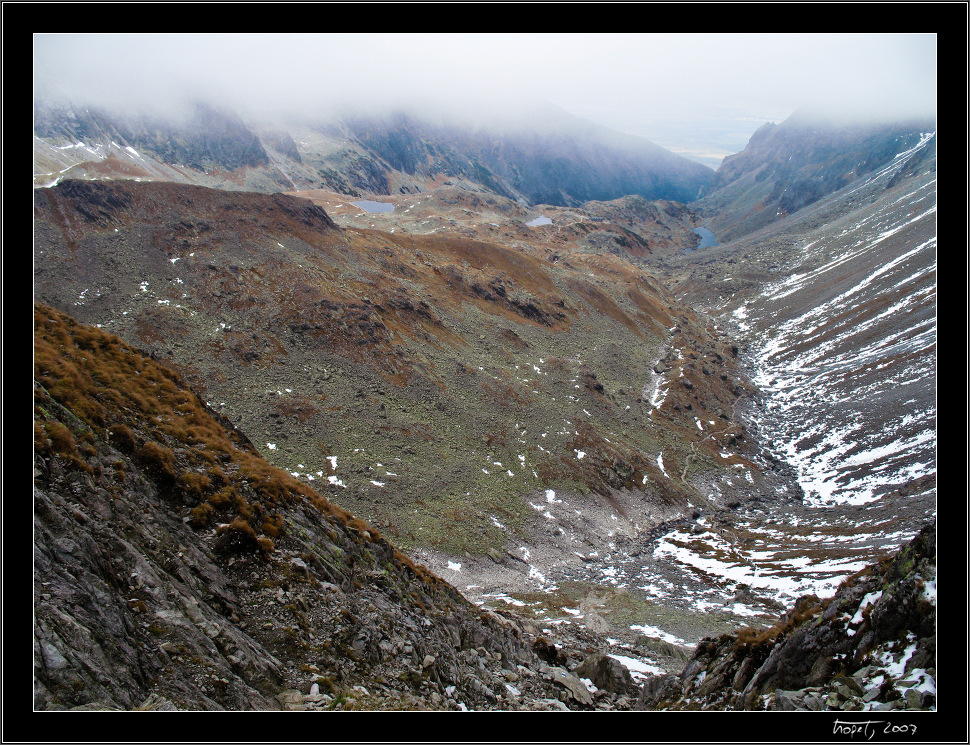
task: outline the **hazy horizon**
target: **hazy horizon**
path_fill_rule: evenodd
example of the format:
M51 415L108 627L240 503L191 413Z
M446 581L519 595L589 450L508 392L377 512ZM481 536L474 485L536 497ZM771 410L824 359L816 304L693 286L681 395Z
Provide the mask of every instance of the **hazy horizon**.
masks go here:
M936 115L936 34L399 34L34 34L34 97L66 98L76 104L176 114L190 97L237 109L244 117L323 116L342 106L357 106L373 111L409 105L453 116L519 117L533 106L547 103L610 129L644 138L714 168L723 156L742 150L751 134L766 122L783 120L799 109L813 109L835 116L875 119Z

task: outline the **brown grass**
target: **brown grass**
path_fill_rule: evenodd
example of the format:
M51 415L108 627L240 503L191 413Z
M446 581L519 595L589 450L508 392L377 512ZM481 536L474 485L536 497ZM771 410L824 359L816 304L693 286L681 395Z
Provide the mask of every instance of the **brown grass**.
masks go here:
M579 295L599 313L611 318L631 331L638 336L643 337L643 333L636 322L625 312L604 292L587 281L571 279L568 284L570 288Z
M819 601L816 597L814 601L807 599L797 604L793 610L779 621L770 627L759 629L748 627L738 632L734 644L736 648L751 650L761 647L766 644L772 644L786 637L797 628L814 618L819 617L832 600L831 598Z
M176 372L146 357L111 334L81 324L52 308L35 304L34 373L37 387L34 433L36 453L43 457L57 456L77 468L93 473L83 454L95 454L94 444L99 440L132 457L159 486L176 493L191 505L189 522L197 528L210 527L219 513L228 513L229 522L217 535L218 546L225 551L269 555L284 535L284 521L276 507L308 503L325 515L332 524L340 526L357 542L389 545L378 531L285 472L268 464L244 440L216 422L197 395L186 388ZM394 562L435 588L441 580L394 549ZM76 417L75 425L68 426L50 411L47 396ZM125 467L115 465L114 479L125 482ZM289 412L297 416L310 415L312 411L302 408Z

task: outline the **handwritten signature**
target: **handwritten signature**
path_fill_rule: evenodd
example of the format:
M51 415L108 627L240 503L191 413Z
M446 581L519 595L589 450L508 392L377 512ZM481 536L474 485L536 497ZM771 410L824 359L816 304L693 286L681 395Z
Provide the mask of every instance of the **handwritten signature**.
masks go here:
M887 734L908 734L915 736L917 728L915 724L896 724L886 721L859 721L845 722L837 719L834 724L833 735L845 735L852 737L858 735L867 740L871 740L876 733Z

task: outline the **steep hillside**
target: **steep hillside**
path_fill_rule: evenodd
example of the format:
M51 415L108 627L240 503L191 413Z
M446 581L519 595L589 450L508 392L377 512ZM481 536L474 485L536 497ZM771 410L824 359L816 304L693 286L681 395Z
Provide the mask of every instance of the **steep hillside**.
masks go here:
M36 102L34 114L34 184L47 186L67 178L156 180L205 185L224 189L263 192L324 189L355 197L417 193L435 188L451 178L478 185L495 194L526 203L575 206L590 200L609 200L631 195L684 202L696 198L710 182L713 171L642 139L613 132L558 111L544 112L542 120L527 127L496 122L486 127L462 123L440 123L406 114L367 117L332 115L321 120L293 120L280 124L244 124L237 115L197 103L179 118L116 113L92 108Z
M630 681L596 696L565 665L568 656L527 622L476 608L451 586L406 557L375 530L293 477L265 462L242 433L201 401L172 370L108 334L41 305L35 306L34 412L34 709L253 710L381 709L385 710L566 709L629 707L636 692Z
M680 294L722 319L732 335L748 345L747 356L765 406L757 415L762 433L798 469L807 500L811 504L872 503L898 488L933 491L936 455L936 280L937 218L935 147L933 139L925 138L920 145L894 161L771 226L690 259L693 266L674 258L666 263L689 269L676 280Z
M686 254L648 257L648 268L683 301L711 317L716 326L738 343L740 361L759 391L739 412L750 433L781 466L791 469L800 499L777 512L758 510L755 502L738 510L731 522L713 518L667 532L653 551L714 581L741 583L739 598L754 591L792 602L802 594L826 597L841 578L862 568L937 518L937 481L936 170L933 140L926 139L922 146L790 215L740 238Z
M922 146L936 133L935 121L897 122L882 124L843 123L813 115L809 112L798 112L780 124L768 123L755 132L743 152L724 158L705 196L694 206L710 219L710 225L723 242L738 238L794 213L826 196L911 156L918 148L926 155ZM931 147L935 153L935 137Z

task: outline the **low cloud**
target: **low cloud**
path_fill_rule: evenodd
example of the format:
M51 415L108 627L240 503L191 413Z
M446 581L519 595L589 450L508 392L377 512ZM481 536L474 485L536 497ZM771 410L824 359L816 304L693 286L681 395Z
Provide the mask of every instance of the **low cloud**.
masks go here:
M511 118L546 102L607 127L644 136L682 120L697 131L705 121L750 134L765 121L782 119L806 106L845 116L876 118L934 114L936 109L936 35L930 34L172 34L37 34L34 38L35 94L116 109L177 113L193 97L233 108L248 117L293 115L325 117L350 106L364 112L407 106L453 114ZM683 147L733 147L708 141Z

